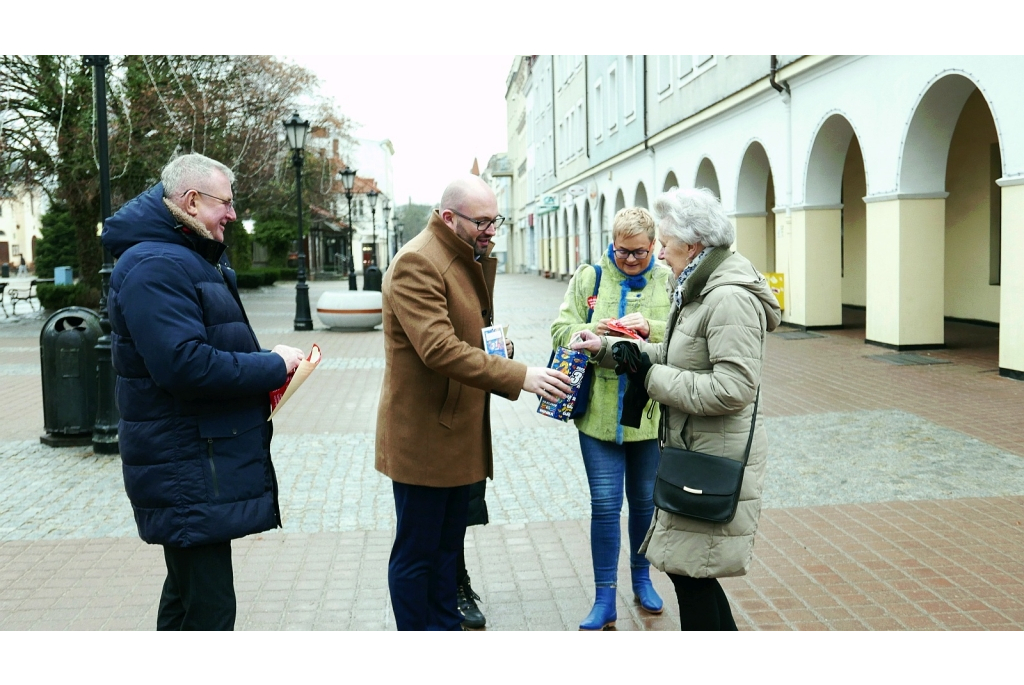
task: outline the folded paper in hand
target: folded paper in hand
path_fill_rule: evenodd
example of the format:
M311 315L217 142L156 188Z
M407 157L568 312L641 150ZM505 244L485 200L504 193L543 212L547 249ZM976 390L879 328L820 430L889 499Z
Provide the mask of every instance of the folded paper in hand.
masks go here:
M268 421L272 419L277 412L298 389L317 366L321 360L321 352L319 346L314 344L308 357L300 362L298 368L289 376L284 385L269 393L270 397L271 411Z
M643 340L642 336L633 330L621 324L618 319L607 323L606 326L609 330L622 334L624 336L639 340Z

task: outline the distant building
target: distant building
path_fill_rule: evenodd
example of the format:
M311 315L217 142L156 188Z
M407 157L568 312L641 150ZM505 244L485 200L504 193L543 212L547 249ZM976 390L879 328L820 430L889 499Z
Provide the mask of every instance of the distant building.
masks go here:
M22 188L9 191L5 194L0 188L0 264L9 263L12 275L16 273L23 256L30 269L34 269L36 241L41 238L41 218L46 210L45 198L41 193Z
M511 272L536 272L537 268L533 216L526 208L534 202L534 193L529 192L528 180L528 167L532 168L532 152L528 149L527 128L533 123L528 120L526 103L527 99L526 88L534 61L532 56L516 56L506 84L508 147L507 155L512 172L511 183L512 188L509 219L509 262L506 269Z
M394 208L393 172L391 159L395 151L390 140L351 139L325 127L312 127L307 145L310 150L318 150L327 163L331 187L331 199L328 207L314 207L307 251L311 273L323 277L347 277L351 243L355 251L350 257L357 274L373 261L375 246L377 263L383 269L388 264L391 252L389 247ZM351 209L351 232L349 224L350 209L343 184L337 173L348 166L354 168L357 173L352 192ZM371 208L367 195L371 190L379 193L375 206Z
M390 140L374 140L357 138L357 147L354 153L355 166L359 178L366 181L361 192L369 192L370 185L380 193L375 209L375 216L365 201L361 203L361 213L353 216L353 222L356 228L358 241L362 246L364 264L368 264L375 244L379 267L384 268L390 260L391 250L389 246L393 231L391 229L396 202L394 192L392 160L395 150ZM386 212L385 206L391 207Z
M507 265L510 251L510 236L513 223L511 218L514 213L512 179L513 173L511 161L506 153L498 153L491 157L481 177L494 191L497 201L499 214L506 218L506 222L497 230L493 240L494 246L490 255L498 259L498 272L503 273L508 271Z

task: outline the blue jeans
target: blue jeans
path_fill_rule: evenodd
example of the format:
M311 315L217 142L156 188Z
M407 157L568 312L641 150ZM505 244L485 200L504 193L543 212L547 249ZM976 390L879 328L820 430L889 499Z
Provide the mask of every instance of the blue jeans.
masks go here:
M458 610L456 571L458 556L463 547L466 525L470 485L438 488L393 482L397 521L396 536L388 565L388 583L398 630L461 630L462 616Z
M648 560L638 552L652 521L654 509L652 496L660 454L656 439L619 444L613 442L598 440L580 432L579 439L590 488L592 513L591 528L591 543L595 582L598 587L615 587L620 543L620 518L624 492L628 501L628 530L630 546L630 564L632 568L645 568L649 566Z

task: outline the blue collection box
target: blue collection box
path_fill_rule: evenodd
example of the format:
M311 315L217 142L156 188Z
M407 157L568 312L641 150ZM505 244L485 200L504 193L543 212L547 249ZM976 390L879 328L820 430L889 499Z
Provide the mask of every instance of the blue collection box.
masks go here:
M560 347L555 350L549 367L558 370L569 376L570 380L570 392L565 398L555 401L541 398L537 412L545 416L568 422L571 417L589 359L587 355L583 352L564 347Z
M72 285L73 283L72 268L65 266L54 267L54 285Z

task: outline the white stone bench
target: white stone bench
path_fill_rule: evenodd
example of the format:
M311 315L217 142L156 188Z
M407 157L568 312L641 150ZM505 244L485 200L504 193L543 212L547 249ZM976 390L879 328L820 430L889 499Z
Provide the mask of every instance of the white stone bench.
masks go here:
M382 293L378 291L367 291L327 291L322 294L316 304L316 312L322 323L332 329L345 330L370 330L382 323Z

